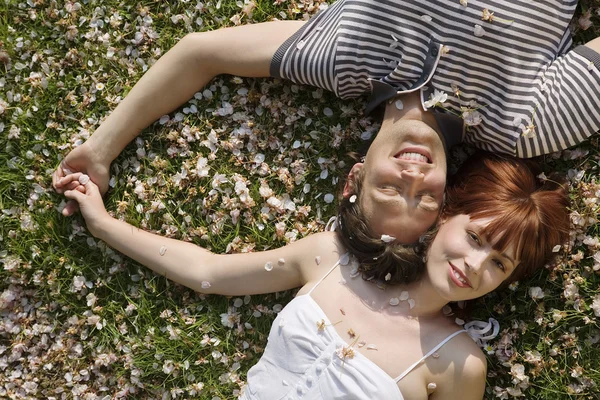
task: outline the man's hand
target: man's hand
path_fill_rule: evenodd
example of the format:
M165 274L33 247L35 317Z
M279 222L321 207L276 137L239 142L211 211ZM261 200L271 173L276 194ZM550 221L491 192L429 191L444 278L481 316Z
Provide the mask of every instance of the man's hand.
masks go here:
M106 163L100 160L89 144L87 142L72 150L65 158L52 175L52 182L53 186L58 193L63 193L68 190L75 190L80 185L77 180L69 179L65 179L67 175L75 173L82 173L87 174L92 181L98 186L99 193L103 195L108 190L110 163ZM69 216L75 213L78 208L78 203L72 199L67 202L62 215Z

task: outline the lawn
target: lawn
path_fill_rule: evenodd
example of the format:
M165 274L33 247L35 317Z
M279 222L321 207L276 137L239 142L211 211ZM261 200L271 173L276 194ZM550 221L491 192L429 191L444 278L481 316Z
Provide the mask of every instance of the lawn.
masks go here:
M66 219L59 214L64 199L52 190L50 174L69 150L87 139L144 73L163 54L187 33L275 19L308 19L325 0L188 1L155 1L83 0L79 3L48 0L5 0L0 3L0 287L0 399L173 399L178 398L233 399L245 382L247 370L260 358L274 315L294 296L294 292L236 298L202 295L175 284L108 248L89 234L79 215ZM157 121L132 142L112 165L111 189L104 200L111 214L150 231L195 243L220 253L255 251L281 245L322 230L336 209L335 197L352 162L347 150L358 148L377 132L377 124L362 115L363 100L342 102L329 93L273 79L245 79L221 75L179 109ZM561 171L568 175L572 204L572 245L557 249L559 261L529 279L480 300L475 307L480 318L494 317L502 324L499 336L488 344L488 382L485 399L524 397L530 399L600 399L600 235L598 222L600 145L598 135L574 149L545 157L545 171ZM578 44L600 35L599 0L582 0L572 27ZM458 160L465 150L454 153ZM247 190L251 198L239 196Z

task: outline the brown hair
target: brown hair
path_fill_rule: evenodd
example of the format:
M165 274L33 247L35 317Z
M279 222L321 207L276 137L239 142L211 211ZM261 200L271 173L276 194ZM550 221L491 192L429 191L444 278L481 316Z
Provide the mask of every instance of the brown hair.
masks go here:
M566 183L556 175L546 179L541 175L542 171L538 164L532 161L484 152L479 152L469 158L450 180L446 193L446 203L442 213L445 218L465 213L472 218L494 218L482 233L496 242L494 246L498 251L503 251L512 243L516 244L516 255L520 262L507 281L515 281L531 273L553 260L553 247L567 242L570 227L568 210L569 202Z
M425 264L423 260L425 246L420 243L413 245L401 244L394 242L387 243L372 234L360 206L360 195L364 174L362 169L354 176L353 183L355 196L352 203L349 199L342 198L339 205L338 211L336 232L340 241L350 254L354 256L358 262L363 279L388 284L410 283L419 279L425 271Z

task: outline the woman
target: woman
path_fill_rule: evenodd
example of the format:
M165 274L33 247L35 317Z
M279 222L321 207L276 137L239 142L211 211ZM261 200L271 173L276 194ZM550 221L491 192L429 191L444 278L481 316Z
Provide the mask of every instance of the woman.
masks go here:
M482 399L486 373L485 358L478 346L441 311L450 302L476 298L492 291L499 286L541 267L551 259L553 246L566 242L568 231L567 196L564 186L549 180L539 181L537 170L527 161L482 153L461 169L448 189L447 202L436 234L427 251L425 266L416 252L411 252L386 235L371 240L360 213L360 173L350 175L345 188L336 231L312 235L279 249L248 254L216 255L192 244L165 238L136 229L124 222L113 219L105 210L98 188L87 176L77 173L65 177L66 183L78 180L84 187L84 193L74 190L65 192L66 197L77 201L91 233L116 249L163 275L200 292L236 295L272 292L302 286L297 296L280 313L273 324L263 358L248 372L248 386L241 398L383 399ZM398 258L413 264L410 271L398 267ZM357 257L348 257L348 250Z

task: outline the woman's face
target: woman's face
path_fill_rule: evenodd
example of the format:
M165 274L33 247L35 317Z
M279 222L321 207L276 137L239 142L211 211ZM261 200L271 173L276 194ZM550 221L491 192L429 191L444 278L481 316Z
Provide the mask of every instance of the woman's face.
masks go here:
M471 220L468 215L461 214L444 220L428 251L427 266L427 277L442 297L449 301L467 300L482 296L494 290L505 280L509 277L519 263L515 255L515 247L513 243L503 252L494 249L495 242L491 242L483 234L483 229L493 220L489 219Z

